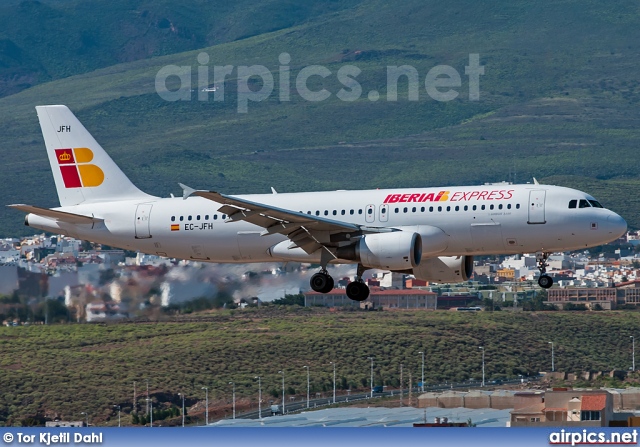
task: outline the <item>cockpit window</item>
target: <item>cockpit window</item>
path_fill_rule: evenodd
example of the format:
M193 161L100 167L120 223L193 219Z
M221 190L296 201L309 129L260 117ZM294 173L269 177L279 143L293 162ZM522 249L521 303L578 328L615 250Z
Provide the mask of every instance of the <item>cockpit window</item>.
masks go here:
M598 208L604 208L598 201L594 200L589 200L589 202L593 207Z
M577 207L577 200L570 200L568 208L573 209Z
M579 202L579 208L586 208L591 207L591 206L587 200L583 199L582 198Z

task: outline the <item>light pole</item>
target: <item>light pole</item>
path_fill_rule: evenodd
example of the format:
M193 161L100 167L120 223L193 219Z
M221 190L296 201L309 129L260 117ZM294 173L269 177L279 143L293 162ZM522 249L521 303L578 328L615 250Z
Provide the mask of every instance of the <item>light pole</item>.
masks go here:
M554 351L554 343L551 341L550 341L547 343L551 345L551 351L552 357L551 355L552 365L552 372L556 371L555 370L555 366Z
M121 427L121 406L119 405L114 405L114 409L115 408L117 407L118 411L118 427Z
M635 338L634 336L630 336L630 337L632 340L632 371L635 371Z
M483 346L480 346L479 348L482 352L482 382L481 386L484 387L485 385L485 350Z
M422 374L421 381L422 379L421 385L421 389L424 394L424 377L425 359L425 355L424 351L417 352L422 355Z
M374 386L373 381L373 371L374 357L368 357L368 358L371 362L370 382L371 384L371 392L370 397L373 398L373 390Z
M307 409L309 409L310 405L310 373L309 366L306 365L302 367L307 370Z
M146 381L146 397L147 401L146 410L146 415L149 416L149 379L145 379Z
M233 414L232 419L236 420L235 419L236 413L235 392L235 384L234 382L230 382L228 383L232 385L232 398L233 410Z
M336 402L336 366L335 362L331 362L329 363L333 365L333 404L337 403Z
M282 375L282 413L284 416L285 412L285 385L284 370L277 372Z
M88 414L87 412L82 412L79 414L84 415L85 415L86 419L86 426L89 427L89 423Z
M185 427L185 397L183 393L178 393L178 395L182 397L182 427Z
M208 425L209 408L208 401L208 387L204 387L200 388L205 390L206 398L205 419L206 425Z
M153 427L153 404L152 400L149 399L150 415L150 427Z
M261 414L261 398L262 400L261 393L261 377L259 376L254 377L258 380L259 390L259 398L258 402L259 410L259 419L262 419Z

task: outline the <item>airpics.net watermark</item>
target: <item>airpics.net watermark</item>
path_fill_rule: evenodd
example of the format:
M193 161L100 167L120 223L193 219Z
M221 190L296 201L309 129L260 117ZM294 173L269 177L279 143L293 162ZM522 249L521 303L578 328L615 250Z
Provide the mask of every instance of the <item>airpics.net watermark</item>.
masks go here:
M260 102L266 100L273 94L277 78L278 88L278 100L283 103L291 100L292 86L303 100L317 102L329 99L333 93L324 88L315 89L309 88L309 83L315 76L325 80L335 74L330 69L321 65L311 65L300 69L292 81L291 56L287 53L281 53L278 59L280 64L275 74L263 65L240 66L234 67L233 65L213 66L213 79L210 78L209 54L202 52L197 56L197 101L209 101L212 92L214 101L225 101L225 83L228 77L236 77L237 113L247 113L251 102ZM195 90L192 85L192 66L167 65L161 68L155 76L155 89L159 96L166 101L192 101ZM426 73L423 83L427 95L434 100L441 102L451 101L457 98L463 85L462 75L453 67L448 65L436 65ZM406 81L407 101L419 101L421 84L418 70L410 65L388 65L386 69L386 100L390 102L398 101L398 86L401 81ZM363 88L357 78L363 71L355 65L349 64L340 66L335 72L336 79L343 86L334 95L341 101L352 102L362 98ZM468 79L468 100L473 101L480 101L480 76L485 74L485 66L480 65L480 55L472 52L469 56L469 64L465 66L464 72ZM367 94L367 99L372 102L380 100L382 96L378 90L370 90ZM168 88L168 83L177 88Z

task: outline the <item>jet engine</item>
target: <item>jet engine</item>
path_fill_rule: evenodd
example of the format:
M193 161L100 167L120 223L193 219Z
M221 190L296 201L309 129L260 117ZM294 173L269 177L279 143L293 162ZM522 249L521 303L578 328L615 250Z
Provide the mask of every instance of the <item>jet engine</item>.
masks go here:
M353 244L338 248L337 253L338 258L359 263L366 267L391 270L404 270L414 268L420 265L422 254L422 237L417 233L413 232L395 231L396 232L366 234Z
M419 279L431 282L444 283L458 282L468 280L473 271L473 256L456 256L452 257L436 257L423 259L419 266L414 267L412 270L414 276Z

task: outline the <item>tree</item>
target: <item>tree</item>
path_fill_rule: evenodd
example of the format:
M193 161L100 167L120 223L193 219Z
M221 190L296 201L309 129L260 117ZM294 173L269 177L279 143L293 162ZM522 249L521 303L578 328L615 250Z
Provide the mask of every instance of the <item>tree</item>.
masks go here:
M304 306L305 299L304 294L285 294L284 298L280 298L275 300L273 300L273 304L282 305L295 305Z

